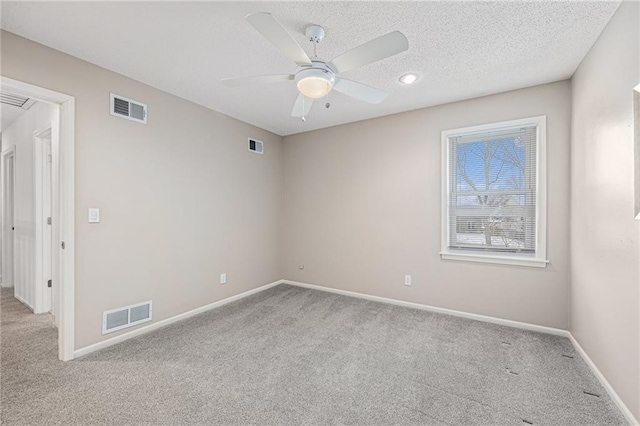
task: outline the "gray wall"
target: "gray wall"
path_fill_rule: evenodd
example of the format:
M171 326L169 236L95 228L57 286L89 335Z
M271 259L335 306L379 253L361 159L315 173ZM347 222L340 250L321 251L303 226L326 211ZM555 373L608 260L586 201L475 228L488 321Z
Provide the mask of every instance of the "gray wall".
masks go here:
M282 246L282 138L117 74L3 31L1 43L2 75L76 97L76 349L116 335L101 336L102 311L152 299L154 303L154 321L164 319L281 278L281 251L273 248ZM110 91L148 104L148 124L144 125L108 115ZM247 139L250 135L265 141L265 155L247 152ZM88 207L101 207L101 224L87 224ZM229 282L220 286L219 275L225 271Z
M573 77L571 205L571 306L570 329L572 333L636 417L640 420L640 222L634 219L633 87L640 83L640 30L639 25L640 3L623 2Z
M569 163L571 87L569 81L564 81L286 137L284 141L285 192L284 278L346 290L565 329L568 323ZM441 130L536 116L547 115L548 133L548 258L551 262L545 269L447 261L440 260L441 209ZM413 276L413 285L409 287L403 285L405 273Z

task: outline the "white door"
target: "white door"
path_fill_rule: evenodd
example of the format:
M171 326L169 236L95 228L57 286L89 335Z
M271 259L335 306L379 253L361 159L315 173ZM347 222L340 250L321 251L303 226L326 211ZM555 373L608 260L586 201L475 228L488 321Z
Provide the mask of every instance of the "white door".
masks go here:
M14 156L5 156L4 173L4 227L3 232L4 254L3 275L3 287L14 287L14 237L15 233L14 212L14 193L15 183Z
M51 138L43 140L43 147L42 151L43 155L42 193L43 221L43 273L44 281L39 285L46 285L44 293L44 310L49 311L55 314L52 302L52 224L51 220L52 212L52 163Z

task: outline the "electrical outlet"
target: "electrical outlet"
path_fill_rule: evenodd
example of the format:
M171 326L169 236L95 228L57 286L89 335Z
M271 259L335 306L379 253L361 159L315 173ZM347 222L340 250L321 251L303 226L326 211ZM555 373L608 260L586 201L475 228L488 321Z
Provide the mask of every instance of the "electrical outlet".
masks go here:
M227 278L226 273L222 273L220 276L220 282L221 284L225 284L227 282Z
M411 275L405 275L405 279L404 283L406 286L410 286L412 285L411 282Z

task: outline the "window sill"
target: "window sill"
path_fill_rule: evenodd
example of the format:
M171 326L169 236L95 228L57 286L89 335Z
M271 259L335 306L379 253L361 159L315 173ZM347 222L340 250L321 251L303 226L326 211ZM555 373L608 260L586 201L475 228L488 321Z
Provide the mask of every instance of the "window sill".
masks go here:
M544 268L550 261L543 259L528 255L520 255L516 254L512 255L501 255L473 252L458 252L446 251L440 253L442 260L450 260L476 262L520 266Z

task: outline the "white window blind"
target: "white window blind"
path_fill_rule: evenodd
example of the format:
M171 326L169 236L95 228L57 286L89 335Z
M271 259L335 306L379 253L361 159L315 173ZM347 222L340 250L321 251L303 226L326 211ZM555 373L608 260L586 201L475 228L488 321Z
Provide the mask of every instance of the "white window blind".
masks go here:
M537 125L528 125L523 127L495 129L474 133L449 136L448 141L448 227L448 248L454 250L478 250L496 252L536 253L536 217Z

